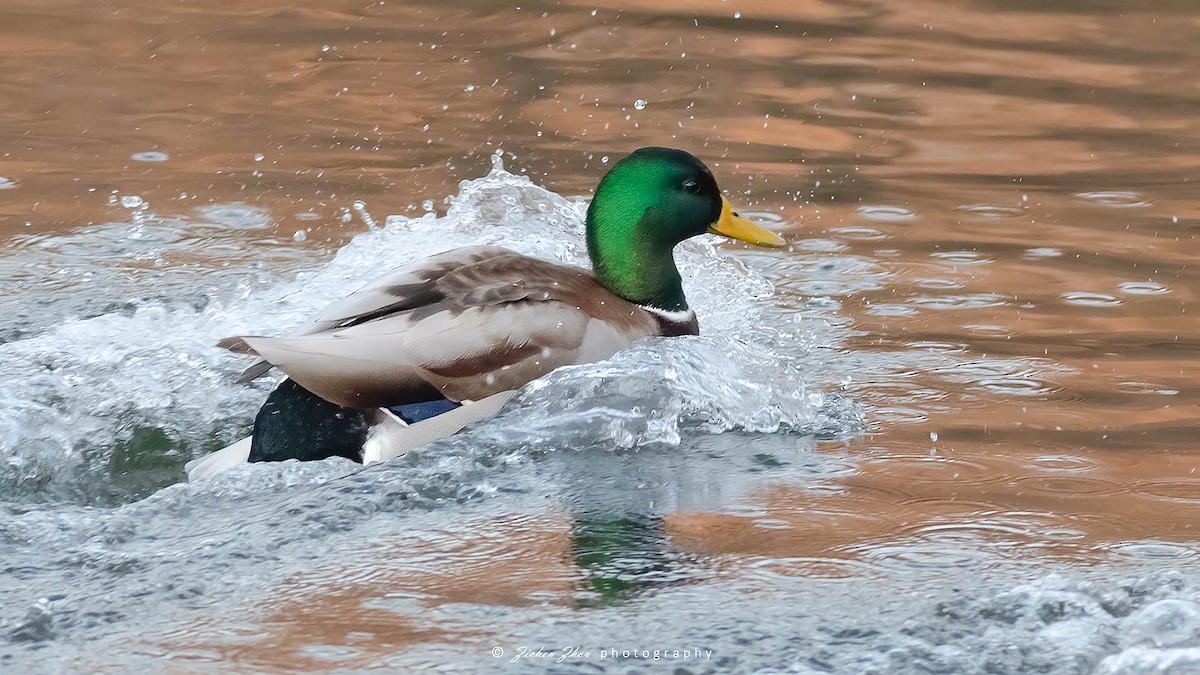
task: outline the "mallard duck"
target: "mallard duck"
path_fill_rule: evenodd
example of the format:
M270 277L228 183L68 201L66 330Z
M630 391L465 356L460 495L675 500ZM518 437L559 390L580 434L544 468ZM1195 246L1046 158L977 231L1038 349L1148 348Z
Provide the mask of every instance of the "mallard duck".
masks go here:
M277 368L289 376L271 393L256 418L252 437L188 465L190 478L210 475L241 462L325 458L338 455L367 463L388 459L496 413L517 389L561 366L604 360L641 337L693 335L699 332L696 314L687 305L672 249L687 238L710 232L760 245L779 246L783 239L740 216L720 193L712 173L699 159L681 150L647 146L618 161L598 185L586 215L586 239L592 270L553 263L494 246L463 247L412 263L378 279L325 309L310 323L284 337L238 336L220 341L221 348L261 358L238 378L245 383Z

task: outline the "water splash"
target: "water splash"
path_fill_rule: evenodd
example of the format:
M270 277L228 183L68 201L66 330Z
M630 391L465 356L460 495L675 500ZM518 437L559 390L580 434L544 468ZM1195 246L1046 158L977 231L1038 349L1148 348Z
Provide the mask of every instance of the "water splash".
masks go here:
M65 317L0 345L0 377L15 384L0 395L0 486L31 499L104 500L143 495L147 486L122 485L122 477L153 468L158 486L185 460L244 434L269 382L248 389L231 383L246 361L215 348L216 340L232 334L279 334L388 269L459 246L490 244L573 265L588 265L583 235L586 200L563 197L507 172L498 153L492 171L482 178L462 182L443 216L387 217L384 226L359 233L328 260L286 280L287 268L228 269L228 248L216 247L209 259L196 260L196 230L155 218L142 223L143 237L121 244L138 259L168 259L184 248L194 257L183 275L172 265L136 267L117 258L120 275L87 252L109 245L120 228L117 224L39 242L17 252L24 257L43 255L65 269L70 280L47 293L47 302L86 305L97 291L89 281L117 276L128 279L120 290L131 294L120 307L85 318ZM684 432L710 433L734 429L763 432L785 429L833 435L853 433L864 425L858 408L809 385L802 374L816 339L804 330L775 331L770 302L772 283L716 247L708 236L682 243L676 254L686 290L706 335L700 339L647 341L604 363L566 369L530 386L506 419L505 442L518 446L565 439L574 444L607 443L620 447L679 442ZM205 215L224 224L221 235L234 242L246 228L262 227L265 217L257 214L241 225L238 217L211 210ZM151 297L135 292L152 279L157 291ZM71 267L85 265L88 273L72 276Z

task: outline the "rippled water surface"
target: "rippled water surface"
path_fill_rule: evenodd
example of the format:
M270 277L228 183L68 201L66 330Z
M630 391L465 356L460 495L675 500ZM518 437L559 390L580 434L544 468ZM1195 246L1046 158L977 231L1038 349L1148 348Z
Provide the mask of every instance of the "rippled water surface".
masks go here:
M420 0L303 2L9 1L0 10L0 641L0 664L21 672L388 670L397 672L1200 673L1200 445L1197 434L1197 170L1200 166L1200 8L1173 0L1135 2L705 0L701 2ZM183 463L244 435L270 384L234 386L243 361L212 346L227 334L282 331L386 268L459 245L493 242L566 263L583 261L582 220L589 192L609 165L636 146L685 147L708 162L731 199L790 240L780 252L693 240L677 253L704 336L642 343L604 363L562 370L526 388L500 417L392 462L363 469L348 461L248 466L207 482L183 483Z

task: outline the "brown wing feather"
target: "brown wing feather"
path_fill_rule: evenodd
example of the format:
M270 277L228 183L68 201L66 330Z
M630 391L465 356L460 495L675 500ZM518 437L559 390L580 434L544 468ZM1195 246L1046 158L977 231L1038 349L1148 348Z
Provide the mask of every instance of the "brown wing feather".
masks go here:
M461 267L471 265L495 256L510 254L510 250L499 247L478 246L456 249L429 257L399 268L369 283L348 296L327 306L309 323L294 330L290 335L310 335L333 329L350 326L445 300L438 287L438 282L447 274ZM260 360L242 372L236 381L240 384L252 381L270 371L275 366L266 360ZM229 337L219 341L216 346L235 353L258 355L241 337Z
M604 359L640 337L660 333L657 321L643 310L605 290L587 270L559 265L490 246L452 251L390 274L322 312L314 322L284 338L244 337L239 344L278 367L306 388L339 405L363 407L410 402L414 396L425 396L430 385L452 400L477 400L500 391L517 388L561 365Z
M328 306L309 324L301 328L300 334L313 334L337 328L344 328L391 315L440 303L449 299L443 282L446 277L494 258L512 255L510 249L480 246L456 249L415 262L377 279L347 297Z

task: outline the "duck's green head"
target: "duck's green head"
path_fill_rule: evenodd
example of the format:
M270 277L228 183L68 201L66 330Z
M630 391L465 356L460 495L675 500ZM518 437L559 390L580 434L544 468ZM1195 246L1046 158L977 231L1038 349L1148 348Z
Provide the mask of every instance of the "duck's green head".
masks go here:
M648 147L639 149L617 162L597 187L587 215L587 243L594 271L599 281L616 294L635 303L672 311L686 310L687 305L672 254L673 247L687 238L706 233L719 234L760 245L779 246L783 239L738 215L721 195L713 175L703 163L687 152L666 148Z

